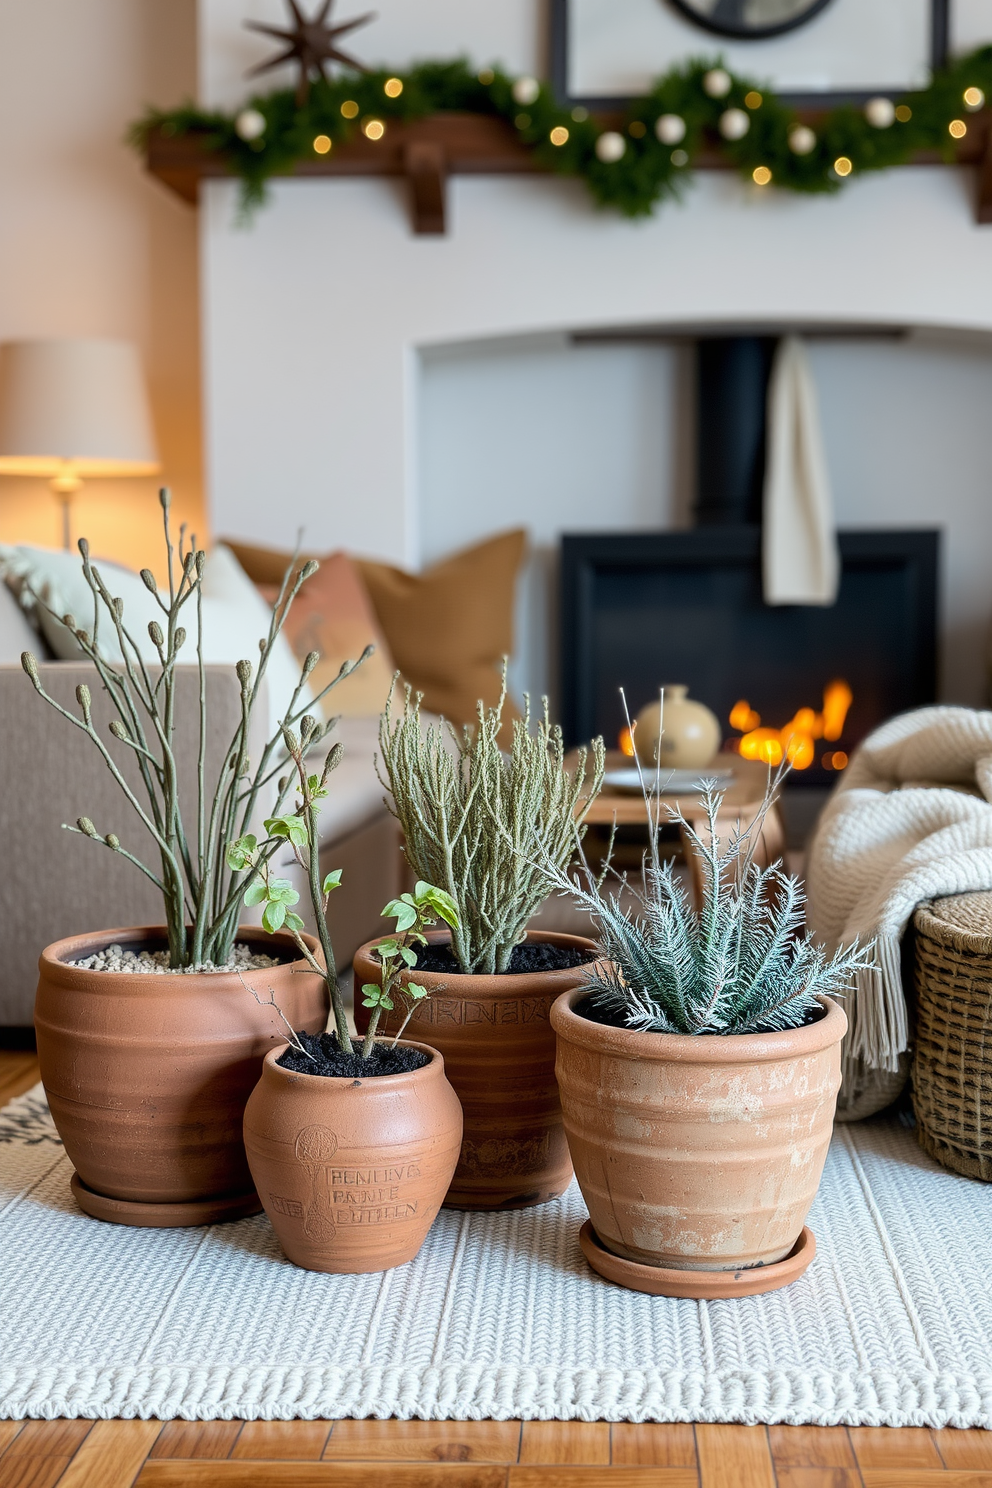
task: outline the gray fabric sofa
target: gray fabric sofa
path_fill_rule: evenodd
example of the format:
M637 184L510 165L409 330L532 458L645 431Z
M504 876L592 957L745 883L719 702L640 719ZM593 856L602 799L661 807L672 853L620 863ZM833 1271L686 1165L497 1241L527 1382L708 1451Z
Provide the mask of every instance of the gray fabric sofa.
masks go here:
M151 842L90 740L57 715L39 697L8 649L0 670L0 819L6 851L0 879L0 1030L31 1025L39 951L66 934L162 922L158 891L131 865L98 844L60 828L86 814L101 832L116 831L124 845L144 857ZM321 869L342 868L344 885L330 899L328 918L339 968L347 967L358 945L386 928L379 911L399 890L401 863L397 826L385 806L373 763L377 721L373 718L341 719L336 736L345 743L344 761L330 779L330 794L322 812ZM207 779L213 779L239 717L239 687L232 667L207 668L209 733ZM181 668L176 745L186 800L194 804L198 721L196 668ZM64 706L75 711L75 688L82 680L92 688L95 720L105 739L111 714L90 665L71 662L41 662L45 688ZM115 758L129 753L123 746L114 746ZM281 870L293 877L292 861Z

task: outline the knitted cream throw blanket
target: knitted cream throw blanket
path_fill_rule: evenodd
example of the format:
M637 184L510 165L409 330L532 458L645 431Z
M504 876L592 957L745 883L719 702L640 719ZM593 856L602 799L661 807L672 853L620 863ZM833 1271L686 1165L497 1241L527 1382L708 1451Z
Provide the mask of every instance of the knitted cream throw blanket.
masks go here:
M900 941L913 912L921 902L962 892L992 889L992 712L938 705L894 718L869 736L857 750L822 815L810 849L807 867L808 925L829 951L856 938L875 941L872 965L862 972L845 1004L849 1020L845 1076L855 1061L873 1071L897 1072L909 1038L906 1004L900 973ZM889 1080L888 1099L896 1092Z

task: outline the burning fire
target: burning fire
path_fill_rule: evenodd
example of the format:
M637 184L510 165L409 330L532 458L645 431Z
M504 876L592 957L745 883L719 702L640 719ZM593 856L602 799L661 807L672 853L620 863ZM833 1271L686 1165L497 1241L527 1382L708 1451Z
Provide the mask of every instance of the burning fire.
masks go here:
M822 710L819 714L809 707L800 708L789 722L780 729L762 727L760 716L745 699L738 700L729 714L729 723L742 734L737 746L741 757L777 766L786 758L795 769L806 769L814 762L816 740L835 742L841 738L854 695L846 681L839 679L831 682L824 688ZM820 764L826 770L843 770L848 762L848 754L842 750L828 750L821 755Z

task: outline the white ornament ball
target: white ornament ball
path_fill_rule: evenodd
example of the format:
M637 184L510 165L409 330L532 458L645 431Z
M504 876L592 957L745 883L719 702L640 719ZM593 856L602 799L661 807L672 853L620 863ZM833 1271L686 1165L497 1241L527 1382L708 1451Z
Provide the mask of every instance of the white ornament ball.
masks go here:
M709 71L702 77L703 87L708 96L715 98L722 98L727 96L732 86L732 80L728 72L720 67Z
M685 138L687 127L684 119L676 114L664 114L657 119L655 125L655 132L659 142L670 146L678 144Z
M729 141L741 140L747 133L750 127L750 118L743 109L732 108L724 112L719 121L720 134Z
M249 142L256 140L264 134L266 127L266 120L262 113L252 108L248 108L241 111L235 119L235 131L242 140Z
M864 111L867 122L877 129L885 129L891 126L895 119L895 106L890 98L883 97L877 97L870 100L866 105Z
M515 81L512 88L512 95L517 105L528 106L537 101L540 91L540 83L532 76L522 76Z
M805 125L798 125L789 132L788 139L789 146L794 154L802 156L808 155L816 147L817 138L813 130Z
M626 150L626 142L620 133L613 131L606 131L599 136L596 142L595 151L598 158L601 162L609 164L618 162L623 156Z

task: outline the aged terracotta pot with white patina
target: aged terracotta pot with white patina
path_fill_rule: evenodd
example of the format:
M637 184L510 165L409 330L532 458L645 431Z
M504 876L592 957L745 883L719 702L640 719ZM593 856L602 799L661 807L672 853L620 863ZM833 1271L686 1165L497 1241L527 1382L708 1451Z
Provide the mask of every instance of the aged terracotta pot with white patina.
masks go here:
M95 1218L155 1228L218 1222L260 1210L242 1142L242 1116L265 1054L286 1036L278 1015L266 1002L271 990L292 1026L314 1033L324 1027L327 991L321 978L309 973L290 937L243 926L237 938L255 951L286 958L273 968L239 972L147 974L87 969L73 964L117 943L125 950L161 949L167 942L164 927L145 927L98 932L66 938L47 947L40 958L35 1018L40 1069L52 1115L75 1171L72 1190L81 1207ZM306 943L319 959L320 947L309 935Z
M821 996L822 1016L804 1027L783 1031L734 1035L677 1036L605 1025L580 1015L585 992L579 988L557 999L550 1015L558 1040L557 1071L567 1137L576 1173L598 1241L617 1258L673 1271L740 1271L784 1261L799 1240L823 1171L840 1080L840 1043L848 1022L838 1003Z
M568 969L487 975L415 971L408 975L432 994L417 1005L408 1027L409 1036L442 1052L446 1073L464 1109L464 1132L460 1159L445 1202L448 1206L477 1209L503 1209L529 1206L558 1198L571 1182L572 1172L555 1075L555 1039L549 1016L556 998L579 984L589 968L582 965ZM355 986L379 981L379 963L370 954L372 941L355 953ZM526 939L594 953L594 942L583 937L547 932L529 932ZM356 1020L361 1031L367 1026L368 1014L356 996Z
M377 1272L406 1263L418 1253L442 1203L457 1162L462 1132L462 1109L445 1075L443 1056L424 1045L403 1040L398 1047L420 1050L429 1061L417 1070L362 1079L297 1073L278 1064L285 1048L270 1051L244 1114L244 1138L249 1164L261 1201L288 1258L302 1268L335 1274Z

